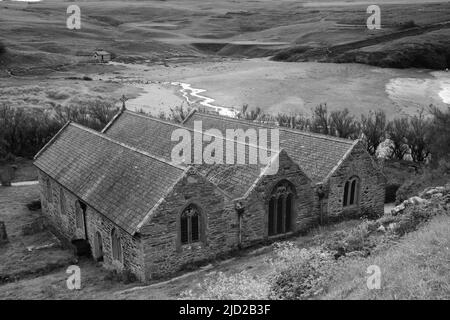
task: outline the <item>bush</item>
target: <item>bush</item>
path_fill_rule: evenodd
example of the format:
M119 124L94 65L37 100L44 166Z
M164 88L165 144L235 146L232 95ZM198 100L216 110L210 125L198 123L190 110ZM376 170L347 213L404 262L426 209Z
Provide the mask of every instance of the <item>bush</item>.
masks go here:
M267 299L269 293L267 284L263 279L259 279L251 275L244 271L239 273L228 276L221 272L209 275L203 282L199 284L198 291L189 290L181 293L181 298L186 299L218 300L246 300Z
M416 175L403 183L396 193L396 203L398 204L411 197L416 195L420 192L426 188L438 185L442 185L446 184L449 180L449 178L446 167L445 162L441 162L442 167L438 167L437 169L431 169L429 168L425 169L423 173L419 175Z
M381 224L377 221L372 221L366 220L348 231L338 231L332 234L322 246L326 250L333 252L335 260L352 252L359 252L363 255L368 255L375 245L374 240L370 236Z
M274 273L269 277L270 291L269 297L272 299L286 299L290 300L297 299L308 299L313 298L321 294L326 290L328 282L331 276L331 269L332 259L330 255L317 249L300 249L290 242L276 244L276 257L272 262L275 268Z
M111 281L121 282L125 284L136 282L137 280L136 276L130 271L128 270L124 270L120 272L116 270L109 270L107 274L105 275L104 280Z

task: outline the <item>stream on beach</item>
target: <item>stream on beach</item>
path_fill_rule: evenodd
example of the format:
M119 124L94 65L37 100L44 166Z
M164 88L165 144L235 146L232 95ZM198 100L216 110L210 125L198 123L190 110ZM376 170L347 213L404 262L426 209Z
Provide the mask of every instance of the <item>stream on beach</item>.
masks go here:
M250 86L258 74L249 76L253 69L260 72L266 68L270 78L266 80L272 92L280 85L284 86L284 82L296 83L296 79L289 75L286 79L275 75L270 68L277 68L282 75L287 65L302 70L305 65L306 75L299 73L297 82L311 82L310 86L321 86L324 82L329 81L326 75L321 78L320 71L315 74L308 63L280 63L272 65L268 69L265 65L256 67L251 66L248 70L240 70L239 62L233 62L233 68L226 66L221 68L218 64L216 74L212 74L212 69L199 74L198 69L194 69L195 75L191 79L185 76L190 74L186 69L178 74L181 76L177 82L175 67L168 69L165 79L161 76L164 70L157 72L145 65L111 62L110 64L124 68L122 76L117 76L117 72L107 75L102 75L102 80L122 82L140 88L140 94L127 101L129 108L156 114L170 111L171 108L181 105L200 105L227 116L235 116L244 103L226 104L217 101L217 97L229 96L249 89L240 83L247 77ZM433 103L441 106L450 105L450 72L442 71L385 69L361 65L351 65L351 68L362 69L361 73L366 72L366 68L372 73L365 77L374 82L379 79L371 80L380 74L380 92L394 104L408 108L416 108L425 107ZM358 80L352 79L353 71L340 76L344 79L334 84L339 91L341 83ZM316 64L322 68L332 69L336 68L337 75L343 64ZM213 90L206 88L199 88L198 85L189 83L189 79L208 86L213 83ZM253 91L254 97L248 96L249 103L254 99L262 99L258 91ZM312 93L293 92L301 99L308 100L305 96ZM367 91L373 90L369 81ZM365 97L355 97L360 92L354 92L355 98L360 99ZM365 93L363 84L359 84L363 93ZM333 101L333 92L331 92L329 101ZM231 81L223 75L230 74ZM248 61L242 63L247 66ZM308 79L309 74L313 74L310 78ZM219 86L222 80L223 86ZM318 94L327 94L322 92Z

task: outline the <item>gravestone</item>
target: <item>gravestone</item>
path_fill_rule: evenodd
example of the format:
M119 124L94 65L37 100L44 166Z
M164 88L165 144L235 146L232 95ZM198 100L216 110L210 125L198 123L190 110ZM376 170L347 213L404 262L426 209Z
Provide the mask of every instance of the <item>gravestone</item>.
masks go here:
M8 242L8 238L7 236L5 223L2 221L0 221L0 244L2 244Z

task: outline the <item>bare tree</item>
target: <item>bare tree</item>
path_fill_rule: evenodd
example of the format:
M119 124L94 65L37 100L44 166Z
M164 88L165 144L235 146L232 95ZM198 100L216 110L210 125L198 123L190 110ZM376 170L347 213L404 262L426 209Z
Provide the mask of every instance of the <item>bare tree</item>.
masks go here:
M391 141L390 149L391 153L390 158L396 159L398 160L402 160L409 150L406 137L409 129L409 123L407 118L397 118L388 122L386 129L388 137Z
M318 104L313 111L313 115L311 125L311 131L313 132L320 133L328 135L329 133L329 122L326 103L324 104Z
M419 113L419 114L412 117L409 122L409 128L406 135L406 138L408 146L409 147L411 156L414 162L420 163L426 160L430 153L430 147L429 143L428 138L430 127L430 120L425 117L423 108Z
M346 108L341 111L335 111L331 112L329 121L330 125L330 130L332 134L342 138L352 138L357 139L360 128L359 122L355 121L354 116L350 114L349 110Z
M377 149L380 144L385 138L386 116L382 109L374 112L370 111L368 116L362 115L361 118L361 129L364 136L368 152L373 156L376 154Z

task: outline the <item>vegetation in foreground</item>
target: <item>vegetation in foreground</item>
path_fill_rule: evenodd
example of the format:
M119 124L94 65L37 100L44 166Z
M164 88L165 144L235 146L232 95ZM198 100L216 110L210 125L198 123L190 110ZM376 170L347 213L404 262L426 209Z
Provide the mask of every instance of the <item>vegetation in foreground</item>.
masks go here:
M411 198L391 213L376 220L366 220L348 231L338 231L311 248L300 248L290 242L275 244L275 258L266 260L271 266L271 273L263 276L253 275L245 271L233 275L214 274L198 285L198 289L185 291L182 297L194 299L374 299L450 299L450 250L450 183L444 187L430 188L423 191L419 197ZM379 289L367 289L368 266L378 266L381 271L381 285Z

